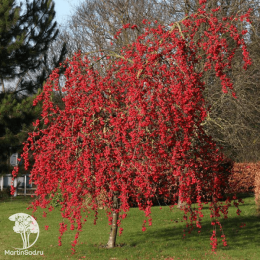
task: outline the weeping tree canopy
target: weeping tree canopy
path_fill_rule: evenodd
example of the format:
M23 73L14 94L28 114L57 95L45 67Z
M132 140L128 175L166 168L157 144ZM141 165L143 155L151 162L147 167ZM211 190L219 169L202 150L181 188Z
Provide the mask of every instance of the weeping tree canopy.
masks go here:
M213 225L220 225L219 218L222 213L227 218L227 210L230 205L229 198L224 205L220 200L222 196L221 187L225 184L222 165L223 155L210 136L206 134L202 126L207 114L206 104L202 94L206 84L202 81L203 71L212 70L220 81L224 93L229 91L235 96L228 74L235 51L242 51L241 59L244 69L251 63L243 37L246 32L239 33L230 21L234 18L218 19L217 15L219 7L206 12L202 0L197 12L189 15L180 21L171 24L170 28L159 25L155 28L148 28L131 44L122 48L121 53L108 55L97 54L91 62L86 53L77 53L71 60L67 60L60 68L55 69L46 83L43 92L35 99L34 103L43 102L42 118L34 123L35 129L30 135L24 147L23 157L25 161L25 167L29 167L29 157L31 153L35 161L30 177L37 186L36 194L38 198L32 205L35 211L38 206L52 210L50 203L55 192L59 191L62 196L61 205L62 216L70 221L72 229L76 228L78 232L72 245L73 252L82 226L82 216L86 214L83 202L88 194L92 197L90 205L96 213L96 222L98 205L95 198L105 191L107 195L102 201L108 207L107 214L112 227L108 247L113 247L118 226L130 208L129 197L137 203L140 210L143 210L150 226L152 222L151 213L152 200L156 193L169 197L170 205L175 205L178 196L183 203L184 218L187 222L187 228L193 229L194 225L201 228L203 202L202 197L202 187L207 187L207 193L212 198L209 209ZM63 89L65 107L62 109L53 103L52 93L59 90L60 69L65 66L66 85ZM139 29L136 24L125 24L114 37L118 37L121 33ZM102 59L106 59L108 63L102 74L95 67ZM215 250L217 243L216 233L214 228L211 239L212 249ZM59 225L61 235L68 228L64 222ZM231 46L223 35L229 35L236 44ZM203 68L197 65L202 56L206 57ZM236 17L240 19L248 19L249 13ZM42 121L46 125L45 130L38 127ZM13 172L13 177L17 176L18 170L17 166ZM146 229L146 220L144 220L142 231ZM197 204L191 207L194 197ZM222 244L227 245L224 236ZM61 236L59 242L61 246Z
M232 81L235 92L238 98L234 99L232 95L223 93L220 87L220 80L215 77L215 72L211 70L203 71L202 79L205 83L204 97L210 109L203 125L205 130L219 146L223 147L223 153L228 157L237 162L259 161L260 155L260 113L259 109L260 105L259 68L259 22L260 0L206 0L205 7L206 12L221 7L215 15L220 19L245 13L251 8L250 25L238 19L233 19L232 23L240 33L247 28L248 32L245 38L252 61L252 65L248 70L244 71L241 65L241 51L237 51L232 61L232 66L229 70L228 75ZM144 33L146 27L152 28L156 27L155 21L167 27L173 22L185 18L185 16L196 12L200 5L199 0L120 0L86 0L77 5L62 31L59 38L67 43L70 56L76 51L89 52L102 50L107 56L111 51L120 55L122 47L134 42L138 36ZM113 37L123 25L128 23L137 25L139 30L124 31L117 37ZM207 57L202 55L196 67L203 69ZM236 44L230 36L224 35L229 45L235 47ZM108 60L104 59L98 64L106 66ZM147 19L150 23L142 24L143 19ZM102 73L101 65L95 67ZM198 39L201 34L197 34ZM88 55L91 60L92 55Z

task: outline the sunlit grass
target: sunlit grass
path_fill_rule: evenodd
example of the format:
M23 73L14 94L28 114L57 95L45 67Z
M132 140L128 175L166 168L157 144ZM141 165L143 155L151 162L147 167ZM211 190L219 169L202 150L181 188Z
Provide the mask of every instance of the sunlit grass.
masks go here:
M31 215L32 211L26 210L31 199L21 197L13 199L0 200L1 217L0 222L0 259L25 259L31 257L34 259L102 259L171 259L213 259L241 259L256 260L260 259L260 219L256 214L256 208L253 197L244 198L245 203L240 207L242 211L241 215L237 217L235 208L230 209L228 220L222 220L223 229L227 239L228 247L223 247L220 238L220 232L218 232L219 243L216 255L211 252L210 239L212 231L211 221L209 217L209 211L205 206L204 213L203 226L200 234L195 230L190 234L186 234L186 238L183 240L183 231L185 228L185 222L182 222L182 212L175 208L172 213L167 206L152 208L153 225L149 227L147 224L147 231L142 232L142 225L144 218L144 213L137 208L131 208L126 219L121 222L124 229L122 236L117 236L117 243L123 246L112 249L106 249L99 246L107 243L110 228L104 210L99 210L97 225L93 225L93 214L89 216L87 221L80 236L75 255L71 255L71 243L74 239L75 231L68 230L64 235L62 241L63 245L58 247L59 223L62 219L57 208L46 217L48 218L43 218L41 209L37 211L35 215L40 228L40 235L38 240L31 250L44 251L44 256L8 256L4 254L6 250L13 250L13 243L22 238L12 230L14 223L8 220L9 216L18 213L26 213ZM241 223L245 223L247 225L241 228ZM49 230L45 230L45 225L49 226Z

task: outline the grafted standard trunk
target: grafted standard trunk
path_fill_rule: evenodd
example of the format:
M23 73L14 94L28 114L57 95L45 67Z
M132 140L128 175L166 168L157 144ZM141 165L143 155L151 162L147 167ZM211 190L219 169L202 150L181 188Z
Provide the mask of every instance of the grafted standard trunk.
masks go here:
M177 207L178 209L182 209L188 204L184 201L181 202L180 197L179 195L178 199L178 203ZM187 172L187 168L185 166L184 170L184 174L188 173ZM179 183L180 185L180 181L179 179Z
M178 199L178 203L177 208L179 209L183 209L187 204L185 201L181 202L180 197Z
M117 210L119 207L119 197L118 199L119 192L114 192L113 199L113 207L114 209L112 213L112 224L110 233L109 238L107 245L107 248L111 248L115 247L117 232L118 227L117 223L119 215L120 214L116 212L116 208Z

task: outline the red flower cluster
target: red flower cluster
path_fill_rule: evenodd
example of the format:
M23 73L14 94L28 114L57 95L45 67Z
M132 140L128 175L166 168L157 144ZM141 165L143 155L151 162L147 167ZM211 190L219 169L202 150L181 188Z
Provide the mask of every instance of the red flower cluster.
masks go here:
M201 80L202 72L197 68L202 52L207 58L203 71L212 70L221 81L223 92L232 91L232 84L226 73L236 50L243 50L244 69L250 62L244 40L230 20L218 19L216 14L218 10L208 13L202 7L196 13L179 22L173 24L170 30L161 25L154 28L148 28L134 43L123 49L114 62L109 58L110 66L102 76L96 71L88 58L79 52L72 59L65 62L67 68L65 73L66 81L64 92L65 109L62 110L52 102L52 92L57 91L60 77L59 69L55 69L46 83L43 91L36 99L34 104L43 100L42 120L45 125L44 129L39 129L39 120L35 124L35 131L31 133L24 147L23 157L27 169L29 165L29 154L31 150L35 161L31 174L32 181L37 185L36 194L39 198L33 203L34 211L39 206L45 208L51 201L48 195L60 191L63 198L60 202L63 217L70 220L72 228L80 232L82 228L83 203L87 195L91 195L92 199L90 205L95 212L96 223L98 205L95 199L104 189L108 195L102 201L108 208L107 213L109 218L114 209L113 196L115 192L119 192L120 205L118 210L122 219L130 208L129 197L135 201L148 219L151 226L151 215L152 198L157 194L162 194L166 197L170 197L173 205L176 201L176 197L180 197L181 202L187 202L183 208L187 225L192 229L194 221L200 229L203 204L201 199L203 187L207 187L208 196L212 198L210 206L211 218L218 218L221 213L226 216L230 201L225 206L219 203L223 182L220 165L224 158L211 138L206 135L201 125L207 114L205 103L202 93L205 87ZM235 48L230 48L227 41L223 35L229 35L237 43ZM59 242L61 246L61 237L68 226L61 222ZM215 230L211 238L213 250L217 247ZM199 207L194 209L191 205L194 195ZM174 197L171 193L173 187L178 187ZM78 232L72 245L77 245ZM13 176L17 176L18 168L14 168ZM124 29L137 27L126 24ZM145 232L146 219L141 228Z

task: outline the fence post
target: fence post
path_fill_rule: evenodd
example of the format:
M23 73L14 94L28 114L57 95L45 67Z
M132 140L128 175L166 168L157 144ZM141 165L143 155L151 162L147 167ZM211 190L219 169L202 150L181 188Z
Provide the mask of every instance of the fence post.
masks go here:
M25 173L24 180L24 195L26 195L26 177L27 177Z
M1 191L3 191L3 187L4 181L3 174L1 177L1 182L0 180L1 186Z
M16 188L15 192L13 196L16 197L17 195L17 178L15 178L14 181L14 187Z

